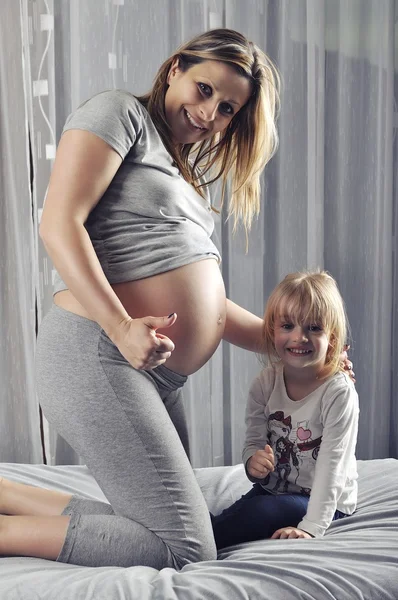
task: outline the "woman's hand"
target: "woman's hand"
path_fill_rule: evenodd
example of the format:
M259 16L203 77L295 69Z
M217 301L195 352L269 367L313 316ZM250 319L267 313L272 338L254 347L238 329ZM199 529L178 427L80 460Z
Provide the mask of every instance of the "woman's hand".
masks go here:
M117 328L109 336L115 344L121 353L134 368L141 370L150 370L155 368L164 363L170 356L175 347L173 342L166 336L156 333L157 329L163 329L172 326L175 322L177 318L177 314L173 313L167 317L154 317L150 316L122 321Z
M284 527L274 532L270 539L312 539L312 536L306 532L300 529L293 527Z
M253 477L258 479L262 479L266 477L270 472L274 470L274 454L271 446L267 444L263 449L257 450L255 454L247 461L247 470L249 474Z
M348 345L344 345L344 348L342 353L341 354L340 359L343 367L345 371L347 371L349 376L354 383L356 382L354 370L353 372L353 363L348 359L348 355L347 353L350 348L350 346Z

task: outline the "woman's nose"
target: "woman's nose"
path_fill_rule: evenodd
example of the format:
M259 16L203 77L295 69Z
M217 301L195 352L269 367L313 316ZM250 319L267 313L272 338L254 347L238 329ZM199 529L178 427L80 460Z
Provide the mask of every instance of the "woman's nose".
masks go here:
M201 104L200 108L200 112L202 117L204 121L209 122L214 121L214 120L216 116L218 106L216 102L214 102L208 101Z

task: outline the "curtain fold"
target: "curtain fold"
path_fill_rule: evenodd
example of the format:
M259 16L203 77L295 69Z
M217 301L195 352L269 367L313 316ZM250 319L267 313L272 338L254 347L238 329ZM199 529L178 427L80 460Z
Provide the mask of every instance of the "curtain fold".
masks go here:
M117 87L139 94L148 90L159 66L178 45L208 28L224 26L239 30L266 51L278 66L283 78L279 151L266 168L263 179L262 211L251 232L247 255L243 230L233 236L230 224L216 216L216 238L223 254L222 269L229 298L260 316L269 293L286 273L308 267L325 267L337 280L346 302L352 333L350 358L354 361L361 411L357 456L362 459L398 456L398 335L397 186L397 141L395 135L398 120L393 94L398 88L395 70L398 58L396 26L396 0L149 0L145 2L106 0L21 0L21 4L6 0L7 21L1 20L0 58L2 179L0 185L5 199L0 208L0 312L2 400L0 460L39 461L38 414L32 379L35 326L51 305L52 266L37 236L37 225L43 204L54 153L67 114L96 92ZM194 467L239 463L244 432L244 412L248 387L262 366L257 356L223 343L209 363L189 379L185 394L192 444ZM80 459L45 422L45 435L49 462L59 464L77 463ZM20 122L28 122L32 140L33 188L29 191L29 163L26 150L26 132ZM11 46L16 59L11 63L4 59ZM219 186L212 186L215 204L219 198ZM22 71L22 47L26 71ZM21 238L30 242L19 247Z
M398 363L392 364L392 339L393 301L397 310L397 297L393 298L393 231L392 227L393 201L392 185L393 163L394 2L366 2L355 3L348 14L328 2L327 20L335 23L338 34L331 42L326 64L326 112L329 116L325 132L325 163L327 170L325 185L325 264L337 277L346 302L353 335L353 351L358 377L357 387L361 401L361 427L358 444L358 454L364 458L376 458L388 456L391 442L396 436L396 424L392 422L390 409L398 400L391 395L391 376Z

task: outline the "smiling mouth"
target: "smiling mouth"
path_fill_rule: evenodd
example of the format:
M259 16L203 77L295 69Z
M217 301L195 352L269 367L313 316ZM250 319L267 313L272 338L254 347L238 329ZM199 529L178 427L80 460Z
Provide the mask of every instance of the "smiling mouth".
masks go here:
M207 129L201 126L197 123L186 109L184 109L184 113L188 122L195 130L200 131L207 131Z
M310 350L298 349L291 348L287 348L288 352L294 355L299 356L303 356L311 354L312 351Z

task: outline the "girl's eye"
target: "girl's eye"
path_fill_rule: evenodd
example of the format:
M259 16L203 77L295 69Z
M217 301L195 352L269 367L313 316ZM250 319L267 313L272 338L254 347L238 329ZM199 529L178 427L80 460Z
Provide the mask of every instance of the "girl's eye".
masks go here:
M314 332L318 332L322 331L322 328L319 326L314 324L309 326L309 330Z
M281 325L282 329L289 330L293 328L293 325L290 323L284 323Z
M199 88L201 92L205 94L207 96L211 96L212 92L212 89L206 84L200 82L198 85Z

